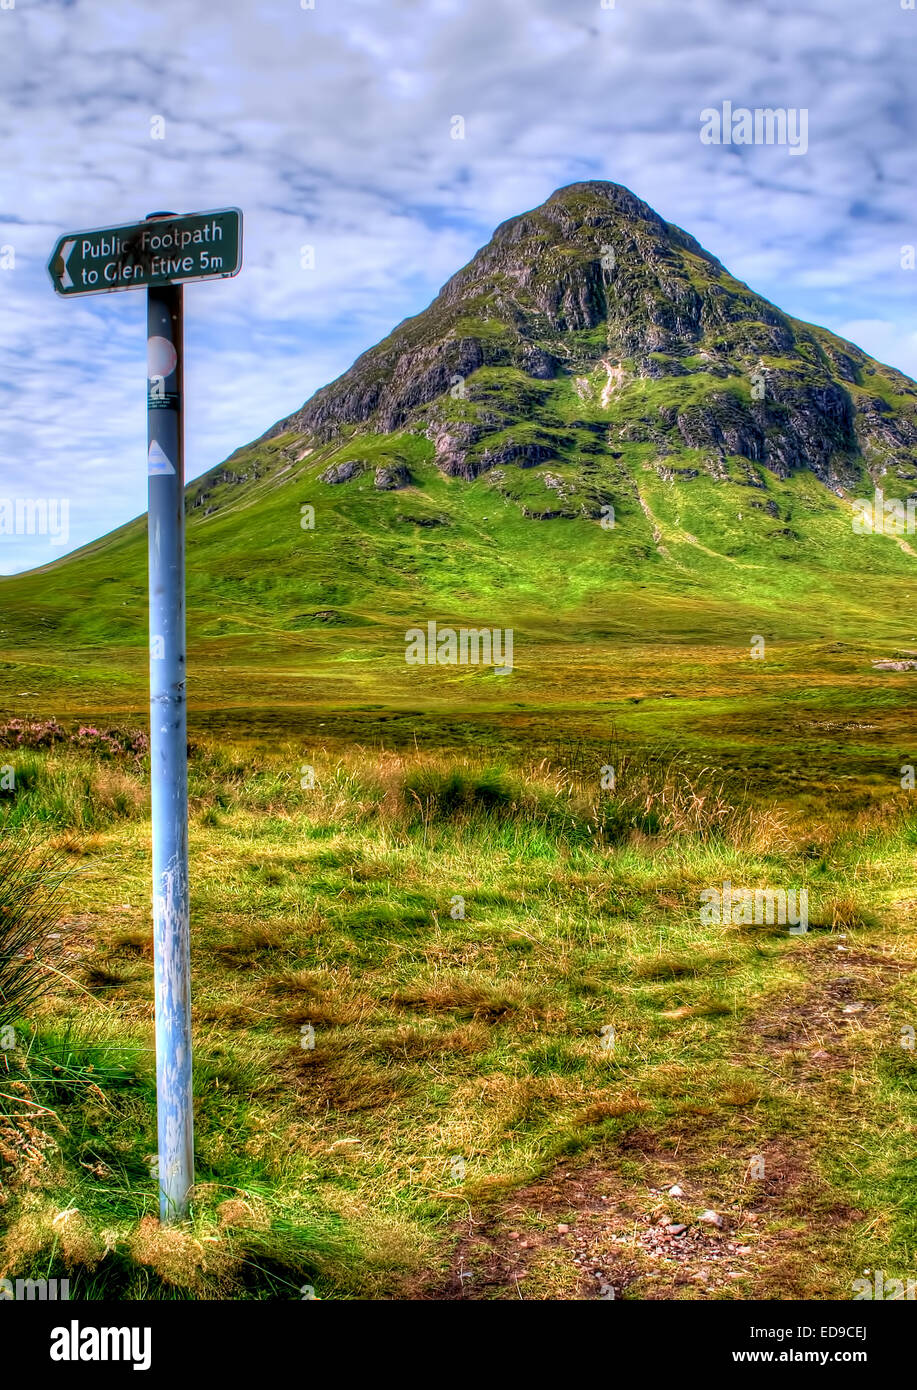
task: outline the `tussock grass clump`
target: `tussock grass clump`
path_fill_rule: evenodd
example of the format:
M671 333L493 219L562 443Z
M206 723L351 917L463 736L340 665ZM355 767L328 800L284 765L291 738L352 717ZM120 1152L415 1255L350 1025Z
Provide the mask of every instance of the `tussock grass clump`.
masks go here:
M305 1024L336 1026L355 1023L372 1010L372 1000L354 991L353 987L339 982L333 976L304 971L288 970L279 972L267 980L267 990L270 996L280 1002L281 1017L291 1026L300 1027Z
M744 849L786 847L790 841L784 820L775 810L758 808L731 797L713 768L686 768L678 757L646 749L613 747L606 753L587 767L578 751L554 761L545 758L536 768L513 776L499 767L427 764L404 772L399 790L410 825L520 823L573 843L590 841L615 845L635 837L731 844Z
M748 796L748 789L731 783L721 770L690 758L682 751L661 745L625 743L613 729L607 742L599 746L572 740L559 745L553 757L540 763L537 774L548 779L591 824L595 834L606 844L619 844L634 838L656 837L670 841L690 841L702 844L726 844L751 851L771 849L785 851L792 841L785 814L773 807L756 805Z
M425 833L434 826L466 827L484 832L488 829L514 832L517 840L525 838L532 842L539 834L573 843L589 843L600 831L592 804L550 779L522 769L513 774L503 768L441 761L437 764L427 762L416 769L405 769L399 781L396 814L404 818L409 828L423 827ZM391 795L382 811L392 811Z
M113 1092L124 1096L135 1091L140 1097L151 1097L153 1093L153 1070L145 1066L146 1053L135 1043L129 1042L114 1024L104 1027L100 1020L90 1022L81 1016L66 1020L60 1028L46 1024L32 1041L25 1059L26 1071L32 1091L44 1105L57 1109L91 1096L100 1103L110 1098Z
M443 1030L404 1025L392 1030L385 1030L372 1036L369 1047L372 1052L385 1057L401 1058L408 1061L469 1055L486 1050L491 1042L489 1031L482 1024L472 1024Z
M403 1097L408 1085L401 1071L394 1066L370 1060L346 1038L336 1035L323 1039L322 1046L311 1050L297 1048L284 1063L284 1072L297 1088L300 1105L314 1113L336 1112L345 1115L384 1109Z
M465 768L454 767L450 769L425 767L404 776L401 790L406 809L416 811L416 818L428 821L466 819L481 815L499 818L513 814L520 808L516 793L505 773L498 769L485 769L478 772Z
M600 1125L607 1120L624 1118L641 1114L649 1109L648 1103L631 1090L611 1099L597 1101L591 1104L577 1116L577 1123L586 1126Z
M880 926L880 918L874 910L863 903L861 894L849 891L825 895L817 899L810 914L809 925L810 929L822 929L832 931L851 932L859 929L873 930Z
M104 1212L87 1191L79 1194L80 1205L63 1208L43 1194L33 1194L9 1225L0 1245L0 1274L7 1278L68 1277L71 1299L247 1299L315 1297L314 1281L332 1279L344 1294L382 1290L387 1263L396 1249L400 1266L413 1264L411 1252L399 1247L392 1234L374 1242L360 1231L355 1223L336 1221L330 1213L315 1212L310 1218L293 1219L264 1194L255 1190L227 1191L218 1184L201 1183L195 1191L191 1221L164 1227L152 1212L122 1213L106 1223Z
M15 786L15 795L0 796L0 827L8 830L36 825L43 827L89 831L105 828L116 821L140 818L148 805L148 796L144 777L133 765L123 766L108 761L95 754L64 749L50 753L35 751L11 755Z
M2 1260L5 1271L15 1274L31 1268L48 1251L54 1251L68 1273L80 1268L92 1272L106 1253L105 1241L90 1226L79 1210L73 1207L59 1210L45 1198L27 1202L24 1209L7 1231L2 1247Z
M153 959L153 933L151 928L142 930L138 929L119 932L112 938L110 949L112 955L122 955L130 957L142 957L149 960Z
M727 1016L733 1013L733 1006L723 999L712 998L691 1004L681 1005L669 1010L661 1011L660 1017L674 1021L679 1021L684 1019L723 1016Z
M401 988L392 995L392 1002L399 1006L436 1012L452 1012L469 1017L493 1020L502 1018L519 1009L523 1001L522 991L514 984L496 984L490 980L457 976Z
M58 925L62 909L62 887L66 872L58 858L29 840L6 833L0 840L0 1028L14 1025L35 1001L51 987L53 974L45 965L59 952L51 934Z
M661 952L653 956L637 959L631 967L634 977L641 980L664 980L707 973L711 969L731 963L731 958L728 953L714 950L707 950L694 953L680 952Z
M214 955L231 965L246 965L264 956L290 951L290 933L277 923L255 921L244 925L227 934L224 939L215 942L210 948Z

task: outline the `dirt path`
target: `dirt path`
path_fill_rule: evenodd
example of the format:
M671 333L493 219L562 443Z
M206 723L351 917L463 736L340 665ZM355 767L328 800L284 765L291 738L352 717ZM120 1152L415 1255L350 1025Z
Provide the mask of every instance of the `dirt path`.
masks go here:
M851 1280L858 1273L852 1252L866 1218L829 1179L819 1157L832 1134L850 1139L866 1097L857 1085L854 1053L859 1030L891 1035L896 1025L884 998L913 963L884 953L876 946L849 949L833 933L806 954L802 986L777 998L742 1027L747 1040L733 1061L767 1076L786 1116L780 1131L763 1141L753 1115L737 1109L724 1145L722 1116L708 1127L702 1113L679 1115L663 1134L638 1127L613 1143L606 1142L583 1163L561 1167L493 1204L470 1203L454 1227L455 1246L447 1269L424 1278L412 1296L428 1299L682 1299L851 1298ZM827 1129L816 1133L818 1114Z

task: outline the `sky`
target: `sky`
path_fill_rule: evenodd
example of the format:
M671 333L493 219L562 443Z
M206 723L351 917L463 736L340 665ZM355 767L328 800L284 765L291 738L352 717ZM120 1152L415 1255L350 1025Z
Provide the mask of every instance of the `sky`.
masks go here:
M32 498L65 505L69 524L54 535L0 535L0 575L45 563L144 512L146 489L146 295L138 290L68 299L55 296L45 267L63 233L139 221L152 211L196 212L237 205L244 213L244 266L237 278L190 285L185 290L186 469L192 479L288 415L405 317L420 312L502 221L537 205L562 185L591 178L620 182L696 237L739 278L798 318L825 325L891 365L917 377L917 270L903 248L917 244L917 13L912 0L315 0L8 0L0 2L0 503ZM704 113L725 103L807 112L806 147L703 143Z

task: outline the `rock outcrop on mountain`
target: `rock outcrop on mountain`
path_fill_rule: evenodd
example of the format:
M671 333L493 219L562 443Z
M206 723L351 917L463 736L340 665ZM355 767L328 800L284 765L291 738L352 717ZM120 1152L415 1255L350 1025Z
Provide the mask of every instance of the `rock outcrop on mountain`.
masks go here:
M418 432L432 442L436 464L445 475L470 479L508 465L529 469L565 465L587 478L599 459L614 460L629 446L643 446L655 462L724 479L737 473L751 486L760 485L762 468L783 479L806 468L837 493L867 474L877 480L890 471L906 482L917 476L917 386L828 331L794 320L731 275L715 257L625 188L606 182L584 182L560 189L540 207L503 223L486 246L446 284L428 309L403 323L264 437L293 433L314 447L353 443L353 458L337 457L322 479L335 485L356 478L368 467L360 457L360 436ZM376 474L375 486L383 491L405 485L410 475L395 462Z

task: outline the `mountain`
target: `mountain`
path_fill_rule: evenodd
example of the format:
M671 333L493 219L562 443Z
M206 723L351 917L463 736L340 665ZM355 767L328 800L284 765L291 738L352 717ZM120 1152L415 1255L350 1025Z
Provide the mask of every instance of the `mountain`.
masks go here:
M662 469L686 456L715 479L762 487L762 467L782 478L805 467L838 492L888 462L909 482L917 459L917 391L911 382L830 333L794 321L735 279L689 235L665 221L626 188L594 181L560 189L542 207L500 225L489 244L445 286L427 311L407 321L269 433L268 438L292 431L319 446L353 432L389 435L408 429L433 441L435 465L446 475L470 479L502 467L571 466L563 514L595 514L595 502L614 478L632 493L626 446L646 446ZM404 471L377 480L380 488L408 484ZM356 475L345 462L327 481L347 481ZM511 497L519 479L500 478Z
M187 489L191 703L205 722L364 732L438 708L459 739L470 711L587 709L627 721L650 720L743 744L763 704L795 699L850 723L877 678L871 662L912 640L909 594L915 556L904 537L853 535L851 502L880 484L888 496L906 498L917 476L917 385L826 330L796 321L731 276L715 257L622 186L592 181L560 189L540 207L506 222L424 311L403 323L303 406ZM144 519L40 571L0 581L0 712L142 710L146 643ZM404 629L428 621L515 629L517 665L509 679L479 669L405 666ZM888 676L884 700L891 712L908 703L903 684ZM768 661L748 663L751 636L767 638Z

